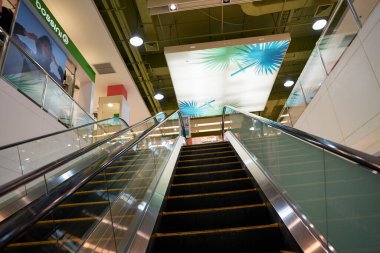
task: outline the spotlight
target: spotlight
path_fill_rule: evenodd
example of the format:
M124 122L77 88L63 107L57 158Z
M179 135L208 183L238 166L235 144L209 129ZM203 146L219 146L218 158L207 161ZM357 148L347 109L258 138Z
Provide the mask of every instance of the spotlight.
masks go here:
M158 92L158 93L155 94L154 98L157 100L162 100L164 97L164 95Z
M326 26L327 22L325 19L321 19L316 21L315 21L312 27L315 30L320 30L322 29Z
M168 5L169 9L169 11L174 12L175 10L176 12L178 8L177 4L171 3L173 4L170 4Z
M111 108L112 106L113 108L113 103L108 103L107 106Z
M230 2L230 0L222 0L222 3L225 4L229 4Z
M143 43L143 39L141 37L137 36L132 36L134 37L130 38L129 43L130 41L130 44L136 47L141 46Z
M289 87L293 86L294 82L295 81L289 80L287 80L284 84L285 87Z

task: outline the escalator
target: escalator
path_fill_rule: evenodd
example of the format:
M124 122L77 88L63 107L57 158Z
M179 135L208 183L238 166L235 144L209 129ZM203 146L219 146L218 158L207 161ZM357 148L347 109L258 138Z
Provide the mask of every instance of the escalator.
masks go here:
M159 225L155 228L148 251L149 253L158 252L300 252L295 242L288 237L284 237L277 219L273 217L268 209L270 205L267 201L263 200L259 193L260 189L255 186L252 177L244 167L228 142L221 143L185 146L181 150L173 178L165 200L164 207L161 211L158 220Z
M339 145L229 107L223 114L223 121L228 118L231 123L229 131L224 132L224 142L196 145L186 145L181 115L178 111L161 120L119 131L101 140L90 149L82 150L73 158L38 171L39 176L23 177L22 182L5 190L0 187L0 194L3 199L11 194L6 205L0 206L0 246L3 252L171 252L332 252L360 251L377 252L380 247L377 241L380 207L373 204L373 196L377 196L380 167L379 159ZM3 218L12 207L18 207L22 203L23 207ZM346 187L354 182L356 187Z
M138 190L140 193L145 191L144 186L139 186L139 181L149 178L155 172L152 170L147 170L141 171L146 160L151 155L149 150L144 150L137 152L131 151L122 156L109 165L105 171L97 175L85 185L79 189L25 232L15 242L8 244L3 251L8 252L69 252L76 251L83 242L87 232L101 220L102 214L109 206L109 199L115 199L126 186L131 190ZM134 197L139 198L144 197L136 193ZM138 175L138 180L131 180Z

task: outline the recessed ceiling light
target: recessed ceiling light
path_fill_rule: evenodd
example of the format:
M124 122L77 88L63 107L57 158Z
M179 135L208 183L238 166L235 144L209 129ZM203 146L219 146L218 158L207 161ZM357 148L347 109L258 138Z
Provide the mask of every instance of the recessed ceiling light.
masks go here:
M135 37L130 38L129 43L130 41L130 44L136 47L141 46L143 44L143 40L142 38L138 36L133 36Z
M156 93L154 97L156 100L162 100L164 97L165 96L160 93Z
M113 107L113 103L108 103L107 106L109 107Z
M322 29L326 26L327 22L325 19L321 19L316 21L315 21L312 27L315 30L320 30Z
M230 0L222 0L223 5L224 4L226 4L230 3Z
M291 87L294 83L295 82L291 80L287 80L284 84L285 87Z
M178 7L177 4L171 3L173 4L169 4L169 5L168 8L169 6L169 11L177 11Z

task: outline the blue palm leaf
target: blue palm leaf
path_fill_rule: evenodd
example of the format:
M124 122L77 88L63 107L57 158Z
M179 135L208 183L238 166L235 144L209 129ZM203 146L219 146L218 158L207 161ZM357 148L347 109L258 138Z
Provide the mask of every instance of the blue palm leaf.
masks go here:
M204 114L204 110L203 108L198 106L197 102L193 101L179 101L179 108L182 114L190 116L192 118L196 117L200 117Z
M231 63L235 61L238 56L242 53L241 48L243 47L239 46L233 46L231 47L215 48L202 51L199 55L201 61L200 63L204 64L207 69L215 71L223 71L227 69Z
M270 42L250 45L246 45L240 49L242 52L240 61L242 66L245 66L230 75L233 76L251 67L254 67L254 71L258 74L272 74L278 70L281 64L289 43L288 41L277 41L273 42Z

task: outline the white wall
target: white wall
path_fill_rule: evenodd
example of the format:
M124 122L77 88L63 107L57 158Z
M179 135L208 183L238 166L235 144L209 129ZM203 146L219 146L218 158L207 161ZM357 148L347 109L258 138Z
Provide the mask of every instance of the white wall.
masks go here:
M31 138L53 132L65 129L67 129L54 118L32 102L4 80L0 78L0 117L1 121L0 128L0 146Z
M94 107L93 105L94 89L94 83L90 82L85 82L87 83L81 83L77 86L79 86L79 90L75 90L74 95L74 100L87 112L91 115L92 115Z
M336 66L327 78L314 98L296 123L295 127L305 131L362 151L372 154L380 155L380 147L380 51L379 47L380 43L380 4L378 4L350 46L346 51Z

